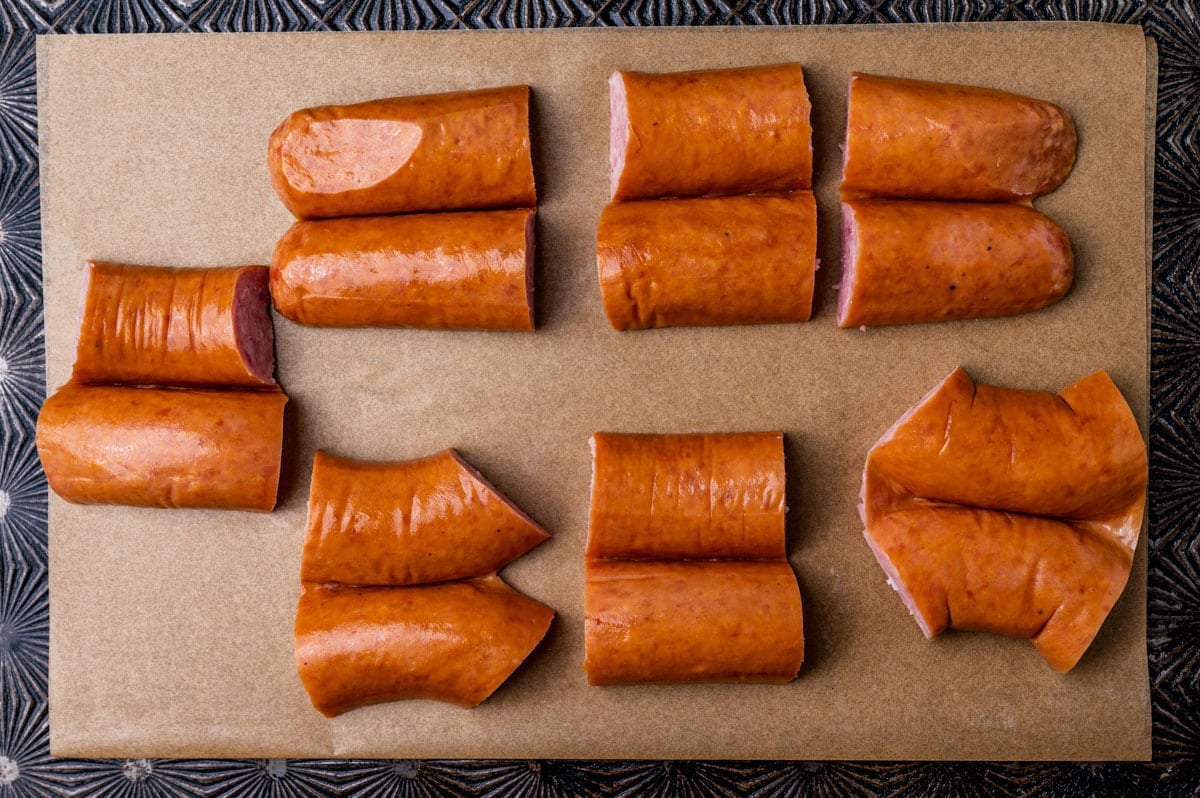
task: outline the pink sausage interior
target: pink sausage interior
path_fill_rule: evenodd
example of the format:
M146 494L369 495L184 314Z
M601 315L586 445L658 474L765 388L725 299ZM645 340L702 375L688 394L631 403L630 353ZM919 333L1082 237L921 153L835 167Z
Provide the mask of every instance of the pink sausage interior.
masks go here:
M623 75L619 72L614 72L609 78L610 94L610 197L615 196L621 174L624 168L628 138L628 118Z
M848 204L842 203L841 208L842 273L838 293L837 320L840 327L844 323L853 293L856 270L857 242L857 227L853 209Z
M242 360L253 376L265 384L274 384L273 327L269 312L268 268L263 267L244 270L240 275L235 290L233 321L234 334Z

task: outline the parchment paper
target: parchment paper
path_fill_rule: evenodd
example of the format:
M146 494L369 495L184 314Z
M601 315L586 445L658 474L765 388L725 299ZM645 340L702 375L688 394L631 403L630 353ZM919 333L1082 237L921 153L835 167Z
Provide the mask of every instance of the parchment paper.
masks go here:
M1139 553L1129 587L1079 666L1067 676L1054 673L1027 642L959 632L926 642L863 543L856 506L864 453L891 423L958 363L983 382L1056 390L1100 367L1107 368L1145 426L1147 400L1146 171L1154 66L1136 26L1028 25L537 32L51 37L37 42L48 386L55 389L69 374L83 262L90 258L184 266L265 263L291 219L268 185L266 137L288 112L309 105L516 83L533 85L536 171L540 188L537 334L307 329L276 318L279 377L291 397L281 503L273 515L69 506L51 495L51 742L53 754L77 756L286 756L949 759L1142 759L1150 757L1144 554ZM454 446L555 536L503 573L516 588L554 607L559 615L546 641L495 696L474 711L423 701L376 706L326 721L311 708L294 670L292 636L309 471L314 448L363 459L406 459ZM814 320L798 325L614 333L601 315L594 259L595 225L607 195L607 76L613 69L674 70L802 61L813 99L822 238ZM1072 236L1079 267L1074 289L1051 309L1015 318L853 331L834 326L839 257L837 191L847 75L852 70L988 85L1055 101L1073 113L1080 134L1079 163L1061 190L1037 203ZM803 592L808 651L800 678L786 687L721 685L588 688L582 670L582 572L590 478L588 435L595 430L664 432L776 429L787 432L789 549Z

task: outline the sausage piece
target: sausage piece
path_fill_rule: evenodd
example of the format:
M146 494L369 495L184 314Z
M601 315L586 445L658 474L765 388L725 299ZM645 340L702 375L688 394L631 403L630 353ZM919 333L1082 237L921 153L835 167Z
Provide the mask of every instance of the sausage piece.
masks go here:
M360 462L317 452L314 460L308 509L307 532L301 567L301 580L311 582L335 582L354 585L411 585L481 576L492 573L550 537L542 528L503 496L451 449L422 459L393 463Z
M588 563L585 593L585 667L590 685L712 681L785 683L795 678L803 660L804 646L801 600L795 576L786 560L775 561L675 562L596 561Z
M261 265L232 268L179 269L90 261L86 264L84 300L72 381L84 383L119 383L191 386L274 387L273 328L268 309L268 270Z
M781 431L760 433L663 435L597 433L592 436L593 468L587 556L592 558L653 559L715 558L785 559L786 496L783 438Z
M847 327L924 322L1010 315L1040 309L1056 302L1069 290L1073 279L1073 257L1069 238L1058 225L1032 208L1014 204L863 200L842 203L843 272L838 298L838 325Z
M478 329L531 331L534 327L532 296L534 233L534 210L514 210L354 218L298 222L278 241L271 264L270 289L277 311L297 323L328 327L399 326L429 329Z
M853 73L849 85L842 199L878 198L992 201L1024 200L1051 192L1065 180L1075 162L1076 130L1069 115L1051 103L984 88Z
M1129 407L1103 370L1081 380L1056 395L976 385L964 371L959 368L897 422L870 451L864 471L861 512L868 544L927 638L949 627L1031 638L1056 671L1069 671L1087 649L1127 582L1144 514L1147 478L1146 448Z
M316 710L329 717L369 704L402 699L433 699L472 708L486 699L508 678L544 637L555 614L551 609L512 590L497 577L418 587L370 587L354 588L305 584L299 601L295 626L295 653L298 672Z
M617 71L610 78L611 127L610 140L611 197L614 202L668 196L695 196L812 188L812 131L809 119L811 108L801 66L795 63L734 69L658 74Z
M610 324L617 331L658 327L789 322L806 321L810 318L816 265L816 205L811 191L780 195L649 201L611 204L602 212L597 235L597 260L602 300Z
M377 100L350 105L309 108L294 112L270 135L268 163L272 184L286 207L299 219L465 209L499 208L535 205L536 195L530 150L528 85Z
M45 401L37 422L36 444L51 489L67 501L79 504L112 504L172 508L214 508L269 511L275 507L280 470L284 406L288 399L283 393L160 389L67 384Z

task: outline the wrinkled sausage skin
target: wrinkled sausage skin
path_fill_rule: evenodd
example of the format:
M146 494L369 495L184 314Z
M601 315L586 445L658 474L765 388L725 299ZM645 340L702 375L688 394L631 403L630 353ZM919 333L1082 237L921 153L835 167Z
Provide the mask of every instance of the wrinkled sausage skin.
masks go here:
M451 449L428 457L405 462L385 463L355 461L317 452L314 459L308 510L307 532L300 577L305 582L335 582L354 585L413 585L482 576L494 572L550 537L546 532L504 497Z
M118 383L198 387L225 386L247 388L274 388L273 329L268 309L267 268L262 266L181 269L90 261L85 266L84 301L72 380L84 384Z
M850 76L841 199L876 198L1005 201L1030 199L1051 192L1064 181L1075 163L1077 133L1069 115L1051 103L990 89L855 73Z
M861 200L842 204L843 272L838 297L838 325L850 327L913 323L1010 315L1041 309L1057 301L1070 289L1075 269L1070 240L1058 225L1034 209L1014 204Z
M801 66L797 63L719 70L656 74L617 71L610 78L611 129L610 136L611 199L615 202L669 196L679 197L806 189L812 186L812 134L809 99Z
M352 218L296 222L277 243L270 270L270 292L279 313L301 324L332 327L397 326L430 329L481 329L531 331L534 327L532 296L535 211L528 209Z
M270 135L268 165L273 186L286 207L299 219L453 210L534 206L536 201L529 132L529 86L515 86L474 91L376 100L351 105L308 108L294 112Z
M472 708L488 698L524 660L546 634L554 615L553 610L512 590L496 576L420 587L345 587L305 584L300 597L295 624L295 653L298 672L315 708L328 718L371 703L407 699L434 699Z
M784 195L648 201L610 204L602 213L597 232L597 262L603 307L611 326L618 331L659 327L792 322L807 321L811 315L816 263L817 213L812 192L802 191Z
M45 401L37 423L37 449L51 489L67 501L80 504L112 504L172 508L210 508L270 511L275 507L280 471L285 395L279 392L243 392L67 385Z

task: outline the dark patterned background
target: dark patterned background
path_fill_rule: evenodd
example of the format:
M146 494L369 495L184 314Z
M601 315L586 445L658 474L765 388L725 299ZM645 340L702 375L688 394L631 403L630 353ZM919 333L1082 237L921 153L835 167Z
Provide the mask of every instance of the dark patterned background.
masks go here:
M927 2L855 2L851 0L274 0L0 0L0 796L297 796L339 794L368 796L517 795L549 796L910 795L1200 796L1200 393L1200 17L1196 2L931 0ZM49 757L47 695L48 618L46 488L32 441L44 390L34 34L531 27L849 23L1067 19L1137 23L1159 43L1159 80L1152 308L1150 563L1148 607L1148 640L1154 728L1154 762L1142 764L917 764L486 761L298 761L63 760Z

